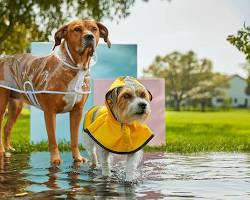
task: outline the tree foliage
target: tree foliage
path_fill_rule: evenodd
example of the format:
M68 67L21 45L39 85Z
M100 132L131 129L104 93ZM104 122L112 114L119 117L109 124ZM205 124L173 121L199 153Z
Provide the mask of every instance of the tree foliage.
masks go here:
M228 41L235 46L238 50L242 52L246 55L246 59L250 62L250 26L246 26L245 23L242 29L238 31L236 35L229 35L227 38Z
M0 54L7 54L20 53L26 51L31 41L46 41L51 34L52 30L60 26L72 18L89 18L97 20L100 20L104 18L108 18L114 20L118 20L129 15L129 8L134 4L135 0L59 0L0 0Z
M248 77L247 79L248 85L245 91L246 91L247 94L250 95L250 26L246 26L245 23L242 29L238 31L236 35L229 35L227 38L228 41L236 47L239 51L243 52L246 56L247 63L246 64L243 68L248 72Z
M172 97L175 102L175 109L179 110L181 102L186 99L197 99L204 102L206 100L210 98L217 93L215 88L226 80L221 75L212 73L212 62L208 59L199 59L193 51L189 51L183 54L179 52L174 52L167 55L163 57L157 56L152 64L148 68L144 70L144 76L151 76L160 77L165 79L166 95Z

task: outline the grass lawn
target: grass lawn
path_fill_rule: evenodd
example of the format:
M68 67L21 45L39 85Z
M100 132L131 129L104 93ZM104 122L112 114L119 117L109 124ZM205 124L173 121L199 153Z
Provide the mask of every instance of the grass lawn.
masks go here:
M29 133L30 129L30 123L29 116L30 118L29 110L25 109L23 109L21 113L21 115L15 124L12 130L11 141L12 145L17 151L18 152L27 152L31 151L31 146L29 141L30 139ZM4 124L6 123L6 119L5 117Z
M21 114L19 118L13 128L11 138L11 142L12 146L16 149L16 153L25 153L35 151L48 151L48 146L47 142L44 141L37 144L30 144L30 122L29 117L30 119L30 114L29 110L25 109L23 109ZM60 142L59 145L60 150L63 151L70 151L69 144L64 142ZM80 145L80 149L83 149L82 145L81 147ZM6 118L4 121L5 124L6 120Z
M182 112L166 111L166 146L156 148L146 147L146 151L157 151L180 152L185 153L205 151L235 151L250 152L250 110L240 110L236 110L213 112ZM21 116L15 125L12 132L12 143L18 152L42 151L46 151L48 148L46 141L39 144L34 145L29 143L29 113L27 110L23 110ZM69 150L68 144L61 143L58 147L62 150Z
M250 110L240 110L235 110L216 112L182 112L166 111L166 146L158 148L160 150L165 150L169 152L180 152L185 153L207 151L235 151L250 152ZM148 148L150 150L155 150L157 149Z

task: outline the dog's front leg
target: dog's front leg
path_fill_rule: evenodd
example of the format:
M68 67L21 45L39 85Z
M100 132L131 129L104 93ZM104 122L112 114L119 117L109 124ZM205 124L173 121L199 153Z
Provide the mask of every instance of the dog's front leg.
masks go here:
M138 165L141 160L143 153L143 151L141 150L139 151L135 152L137 153L129 154L127 157L126 174L126 181L131 181L135 179L136 171Z
M96 167L97 165L97 161L96 148L94 142L87 133L83 133L83 143L84 147L88 153L89 154L92 167Z
M56 139L56 113L48 112L49 111L44 111L45 122L48 136L49 148L49 149L51 156L51 163L54 164L59 164L63 161L60 158L58 147Z
M71 111L70 114L70 127L71 145L72 155L74 160L78 162L85 162L86 160L85 158L81 156L78 146L78 133L80 125L82 114L82 107L77 107Z
M102 175L105 176L110 176L110 161L109 152L104 149L100 147L96 147L97 154L98 156L98 160L102 169Z

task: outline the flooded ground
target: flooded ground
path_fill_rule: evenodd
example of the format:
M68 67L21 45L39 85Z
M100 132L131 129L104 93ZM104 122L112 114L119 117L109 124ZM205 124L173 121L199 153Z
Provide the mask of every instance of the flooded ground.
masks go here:
M128 184L122 181L124 176L123 161L118 158L114 159L115 166L112 173L114 175L109 179L104 179L101 175L100 170L96 170L91 169L85 164L77 165L73 163L70 153L62 153L63 164L58 167L51 167L49 163L49 153L45 152L40 152L27 155L14 155L9 158L0 158L0 198L5 199L106 199L200 199L250 199L250 154L228 153L217 153L184 155L167 153L145 153L139 169L139 175L137 184Z

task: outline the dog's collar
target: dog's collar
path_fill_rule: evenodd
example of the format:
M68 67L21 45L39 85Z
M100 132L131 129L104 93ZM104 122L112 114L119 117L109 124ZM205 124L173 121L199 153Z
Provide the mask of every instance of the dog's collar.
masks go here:
M71 54L69 49L68 46L66 39L65 42L65 48L68 55L72 62L72 64L73 62L75 66L77 66L75 61ZM77 68L79 67L74 67Z

